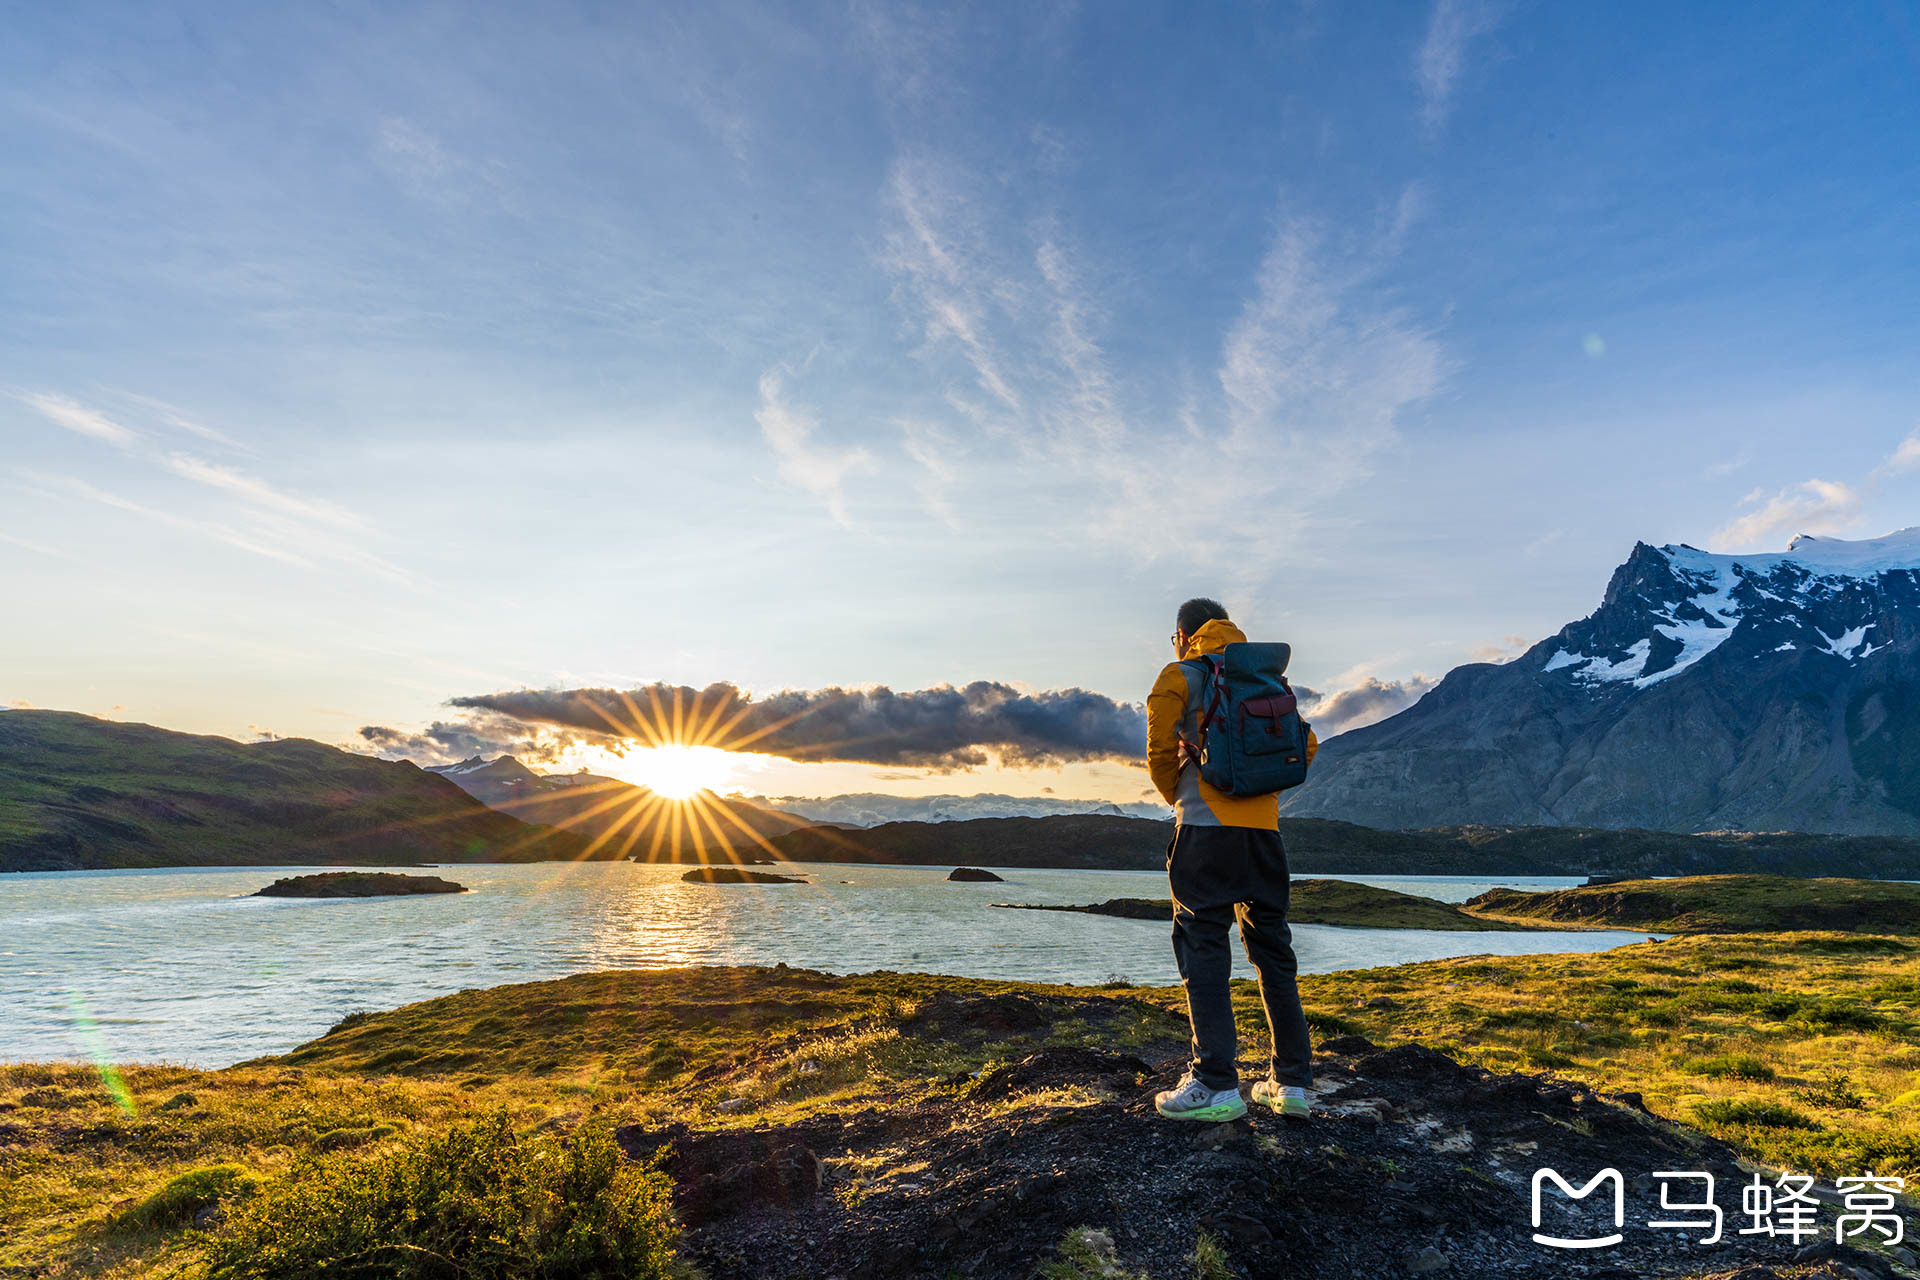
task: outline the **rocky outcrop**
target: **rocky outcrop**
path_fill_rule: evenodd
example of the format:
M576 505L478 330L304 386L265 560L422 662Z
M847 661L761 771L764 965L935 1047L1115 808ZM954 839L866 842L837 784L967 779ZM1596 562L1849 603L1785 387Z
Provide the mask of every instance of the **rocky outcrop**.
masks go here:
M987 870L969 867L957 867L945 878L950 882L1002 882L1003 878Z
M1153 1113L1152 1091L1172 1085L1184 1063L1087 1048L1049 1047L908 1107L824 1116L765 1130L623 1127L616 1137L634 1159L663 1158L674 1179L689 1260L714 1280L803 1275L868 1280L916 1274L1027 1280L1070 1237L1100 1268L1071 1274L1187 1276L1202 1232L1216 1240L1237 1274L1323 1280L1430 1273L1501 1280L1568 1274L1567 1255L1533 1241L1531 1176L1548 1167L1582 1183L1607 1166L1625 1175L1624 1242L1577 1256L1584 1274L1616 1277L1807 1276L1780 1241L1729 1232L1708 1254L1689 1235L1639 1225L1664 1219L1656 1168L1711 1171L1724 1201L1752 1178L1718 1140L1651 1117L1630 1096L1605 1097L1545 1076L1491 1073L1414 1044L1382 1050L1353 1035L1321 1046L1315 1114L1287 1121L1260 1107L1238 1123L1206 1126L1169 1122ZM1541 1229L1568 1238L1603 1236L1616 1230L1605 1194L1582 1201L1549 1196ZM1878 1254L1833 1245L1830 1260L1874 1276L1896 1274Z

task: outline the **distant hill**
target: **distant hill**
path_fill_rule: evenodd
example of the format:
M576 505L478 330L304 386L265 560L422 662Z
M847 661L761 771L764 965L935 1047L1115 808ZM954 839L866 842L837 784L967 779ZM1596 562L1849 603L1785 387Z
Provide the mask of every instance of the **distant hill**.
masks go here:
M1893 837L1851 837L1786 833L1725 833L1686 835L1647 831L1535 827L1460 827L1388 832L1326 819L1281 819L1291 870L1301 874L1668 875L1750 872L1800 876L1841 875L1892 878L1920 878L1920 841ZM1162 870L1173 826L1170 821L1084 815L926 823L890 823L864 829L808 828L772 841L780 856L796 861Z
M1390 828L1457 822L1676 830L1790 830L1920 837L1920 528L1880 538L1856 542L1802 535L1783 553L1717 556L1683 545L1637 545L1613 575L1598 609L1504 665L1470 664L1455 669L1410 709L1329 740L1306 784L1283 799L1285 816L1347 819Z
M765 807L738 796L723 797L706 790L693 803L666 803L648 789L613 778L589 774L547 775L535 772L509 754L488 761L476 756L455 764L428 768L492 807L527 821L557 827L589 838L611 857L625 855L660 861L705 861L738 856L769 857L762 841L811 825L807 818Z
M192 735L60 711L0 711L0 871L208 865L525 861L582 857L587 843L576 835L532 825L489 808L454 784L409 763L383 761L299 738L244 744L222 737Z
M1120 802L1041 796L1021 796L993 793L966 795L898 796L875 793L853 793L831 796L733 797L796 815L815 823L865 827L904 821L941 822L986 818L1035 817L1080 814L1160 819L1168 813L1165 803L1134 801Z

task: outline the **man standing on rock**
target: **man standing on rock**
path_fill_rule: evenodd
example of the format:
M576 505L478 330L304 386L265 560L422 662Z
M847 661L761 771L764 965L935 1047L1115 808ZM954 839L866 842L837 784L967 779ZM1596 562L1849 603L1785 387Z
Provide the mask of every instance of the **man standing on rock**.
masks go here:
M1163 669L1148 698L1147 763L1153 783L1175 811L1176 833L1167 853L1173 905L1173 947L1187 998L1192 1034L1191 1067L1175 1088L1156 1095L1157 1111L1171 1118L1221 1123L1245 1115L1236 1065L1237 1035L1230 993L1230 927L1237 916L1246 952L1256 971L1273 1042L1269 1076L1251 1086L1251 1097L1284 1115L1303 1116L1310 1111L1311 1044L1296 984L1297 965L1287 919L1290 894L1288 866L1278 828L1278 793L1229 795L1201 777L1202 721L1217 707L1208 658L1247 639L1216 600L1196 597L1180 606L1172 642L1178 659ZM1304 757L1309 764L1319 744L1308 728Z

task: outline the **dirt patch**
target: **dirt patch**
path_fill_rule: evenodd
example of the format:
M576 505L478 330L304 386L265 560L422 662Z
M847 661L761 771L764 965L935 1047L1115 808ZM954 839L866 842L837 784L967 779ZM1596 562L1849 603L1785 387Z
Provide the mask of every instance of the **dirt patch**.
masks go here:
M1284 1121L1262 1109L1232 1125L1199 1126L1165 1121L1152 1111L1151 1092L1172 1085L1181 1065L1086 1049L1050 1049L993 1071L951 1096L892 1113L874 1110L765 1131L621 1130L622 1146L640 1158L667 1146L695 1263L713 1280L777 1277L1030 1277L1070 1230L1084 1225L1111 1235L1119 1266L1154 1277L1189 1277L1196 1239L1203 1230L1222 1243L1236 1274L1326 1280L1423 1274L1484 1278L1691 1276L1746 1280L1890 1267L1875 1254L1799 1258L1785 1241L1737 1236L1741 1187L1752 1180L1724 1144L1550 1077L1492 1074L1415 1045L1378 1050L1357 1036L1317 1059L1322 1081L1312 1119ZM1537 1167L1552 1167L1579 1185L1607 1166L1621 1169L1627 1185L1623 1243L1570 1255L1532 1240L1530 1181ZM1692 1243L1694 1234L1646 1227L1674 1215L1660 1207L1655 1169L1709 1170L1728 1215L1726 1239L1711 1247ZM1049 1012L1037 1001L997 997L955 999L930 1015L972 1026L1025 1026ZM1614 1231L1605 1194L1582 1201L1551 1198L1541 1230L1570 1238ZM1062 1105L1059 1091L1076 1087L1083 1102ZM1832 1210L1821 1220L1831 1242Z

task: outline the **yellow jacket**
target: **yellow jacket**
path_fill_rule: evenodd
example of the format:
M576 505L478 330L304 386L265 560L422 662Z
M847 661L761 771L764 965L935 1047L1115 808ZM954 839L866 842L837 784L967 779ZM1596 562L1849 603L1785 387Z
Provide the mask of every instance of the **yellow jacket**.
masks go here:
M1197 668L1183 664L1186 659L1222 652L1228 644L1245 642L1245 634L1229 620L1213 620L1203 624L1189 640L1180 660L1165 666L1147 699L1147 758L1150 777L1163 798L1174 808L1177 822L1184 825L1226 826L1277 830L1278 793L1242 797L1227 795L1200 778L1198 764L1183 760L1180 742L1198 742L1202 677ZM1318 748L1317 737L1309 730L1307 752L1309 766Z

